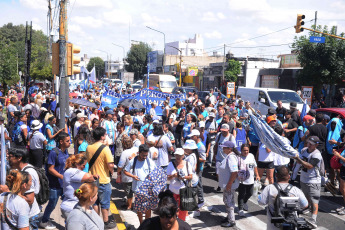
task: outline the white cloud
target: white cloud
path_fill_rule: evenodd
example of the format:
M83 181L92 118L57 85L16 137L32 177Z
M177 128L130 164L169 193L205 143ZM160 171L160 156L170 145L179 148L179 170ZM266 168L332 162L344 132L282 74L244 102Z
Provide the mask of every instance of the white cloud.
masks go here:
M143 25L148 26L159 26L157 25L162 24L171 23L171 19L169 18L163 19L165 18L158 18L157 16L153 16L150 14L146 13L142 13L141 16L141 17L143 21Z
M72 21L78 24L86 27L95 28L100 28L104 24L102 20L94 18L95 17L89 16L84 17L78 16L74 16L76 17L72 17Z
M330 6L337 9L338 11L340 9L345 10L345 3L342 1L337 1L332 3L331 2Z
M269 4L268 4L266 0L244 0L246 1L240 0L229 0L228 2L231 10L240 11L244 11L242 12L249 11L266 11L270 9L271 8Z
M45 0L20 0L20 3L25 6L32 9L39 10L48 10L48 2Z
M201 19L201 21L212 22L216 22L220 20L222 20L226 18L224 14L220 12L216 13L212 12L207 12L205 13L204 13Z
M128 25L131 20L131 16L126 12L122 10L118 9L114 9L114 10L107 12L103 12L104 20L112 24Z
M205 33L204 34L205 37L211 39L221 39L222 37L222 35L219 31L215 30L213 32L209 32Z
M33 22L32 27L34 30L42 30L43 31L42 27L38 24L34 23Z
M76 1L75 4L75 8L82 7L89 8L93 8L93 9L98 7L110 9L113 7L111 0L74 0ZM70 0L70 4L73 4L75 3L71 3L72 1L71 2ZM29 1L31 0L27 0Z

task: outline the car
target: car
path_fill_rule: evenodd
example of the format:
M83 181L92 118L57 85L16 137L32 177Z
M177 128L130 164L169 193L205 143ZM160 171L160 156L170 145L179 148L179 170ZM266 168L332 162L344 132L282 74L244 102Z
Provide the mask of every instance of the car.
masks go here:
M192 86L181 86L183 87L176 86L178 87L174 87L174 89L172 91L173 94L177 94L179 90L179 92L189 95L187 94L190 92L198 92L197 88Z
M204 104L205 102L206 97L211 93L208 91L199 91L200 92L197 92L198 97ZM228 98L223 94L221 94L221 98L222 100L226 99L230 99ZM213 95L217 96L215 97L218 98L219 94L218 92L214 92Z
M341 119L343 123L343 128L345 128L345 108L320 108L315 110L317 111L315 112L319 113L319 112L327 115L331 117L329 118L332 118L336 116L340 115Z
M137 92L141 90L142 88L142 86L138 84L133 84L131 88L133 89L133 92Z
M142 86L143 86L143 80L138 80L138 81L134 83Z

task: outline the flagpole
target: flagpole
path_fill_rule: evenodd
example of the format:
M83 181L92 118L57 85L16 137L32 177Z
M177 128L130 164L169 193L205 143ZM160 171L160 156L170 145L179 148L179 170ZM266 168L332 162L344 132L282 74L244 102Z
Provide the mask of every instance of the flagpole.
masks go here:
M1 166L0 177L0 181L1 185L5 185L6 179L6 164L7 166L6 157L6 147L4 131L4 126L2 123L1 128Z
M150 56L148 56L147 72L147 88L146 93L147 97L146 104L146 114L149 114L149 109L148 111L149 105L149 75L150 69L149 71L150 67L150 63L149 65L150 61Z

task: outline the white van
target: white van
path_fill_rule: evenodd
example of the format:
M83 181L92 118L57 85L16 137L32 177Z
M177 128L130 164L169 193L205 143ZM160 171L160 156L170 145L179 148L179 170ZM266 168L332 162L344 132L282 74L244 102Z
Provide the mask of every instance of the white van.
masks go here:
M116 87L116 88L120 89L123 84L123 81L119 79L111 79L112 85L115 85Z
M268 109L270 107L277 108L277 101L280 100L282 101L283 105L288 110L290 106L290 102L297 102L297 109L302 112L303 105L303 101L299 95L295 91L283 89L271 88L254 88L238 87L237 95L240 95L243 101L249 101L254 109L260 111L262 115L267 115ZM309 106L307 106L307 113L309 110Z
M175 76L162 74L149 74L149 87L157 87L163 92L167 93L171 93L173 89L173 88L177 86L177 84ZM144 78L144 87L148 86L147 85L147 76L145 73Z

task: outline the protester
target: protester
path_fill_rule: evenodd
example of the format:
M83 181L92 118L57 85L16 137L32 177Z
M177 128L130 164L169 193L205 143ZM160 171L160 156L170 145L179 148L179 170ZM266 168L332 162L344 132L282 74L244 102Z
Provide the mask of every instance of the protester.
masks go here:
M170 158L169 156L169 152L173 152L174 151L173 146L169 138L165 135L164 136L163 127L161 124L158 124L158 125L154 127L153 134L154 139L155 137L156 143L157 143L155 147L158 148L158 151L157 166L163 167L161 168L166 169L169 163Z
M52 150L57 147L57 145L55 139L64 129L61 129L56 132L54 131L54 127L56 127L56 120L55 116L51 115L48 119L48 123L45 127L45 129L44 134L47 140L47 143L46 148L48 152L48 153Z
M63 175L63 200L61 204L61 211L64 218L66 219L71 211L73 210L74 206L78 203L78 199L74 195L74 191L80 187L84 182L94 182L97 177L83 171L87 162L87 159L84 154L77 154L73 155L66 160L65 167L65 171Z
M114 160L110 148L102 144L106 138L106 130L101 127L97 127L93 132L93 138L95 142L94 144L88 146L86 150L86 155L89 165L89 172L93 175L99 175L98 198L93 207L95 211L99 214L102 212L103 221L104 223L105 229L113 229L116 225L113 219L109 218L109 212L111 196L111 186L110 182L111 180L111 176L114 171Z
M98 197L98 189L96 185L91 183L83 183L79 188L74 191L75 196L79 201L73 209L68 216L66 223L66 230L94 230L105 229L105 227L101 217L100 217L92 207L96 201Z
M6 217L1 219L1 225L3 230L17 229L22 230L29 230L29 224L30 206L23 197L26 192L31 188L32 179L28 172L20 172L17 170L10 170L6 178L6 182L10 191L0 194L0 201L1 213ZM7 213L2 213L4 209Z
M37 120L34 120L31 125L30 127L31 131L29 132L28 137L30 151L30 161L29 159L30 164L36 167L41 168L43 167L44 153L43 149L47 146L47 141L43 134L38 130L44 125Z

